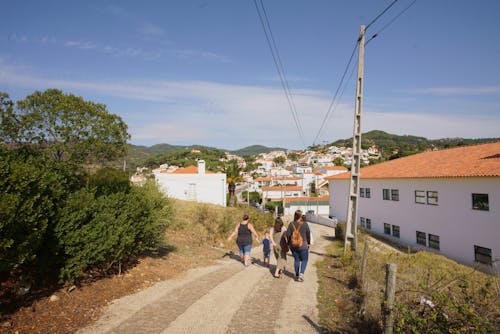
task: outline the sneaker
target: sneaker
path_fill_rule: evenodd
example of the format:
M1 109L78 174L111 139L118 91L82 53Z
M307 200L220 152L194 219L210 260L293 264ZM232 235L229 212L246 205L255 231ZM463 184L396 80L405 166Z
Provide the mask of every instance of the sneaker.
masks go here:
M300 282L303 282L304 280L304 275L302 274L300 274L297 280Z

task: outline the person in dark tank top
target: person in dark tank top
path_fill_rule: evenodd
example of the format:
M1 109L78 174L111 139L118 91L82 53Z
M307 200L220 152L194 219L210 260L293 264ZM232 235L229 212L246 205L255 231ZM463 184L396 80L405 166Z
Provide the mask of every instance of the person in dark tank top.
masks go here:
M246 213L243 217L243 221L237 224L235 228L231 234L227 239L229 241L235 236L237 236L236 241L239 249L239 253L242 263L247 267L250 263L250 254L252 247L252 235L255 236L256 241L259 242L259 237L253 226L249 221L249 217Z

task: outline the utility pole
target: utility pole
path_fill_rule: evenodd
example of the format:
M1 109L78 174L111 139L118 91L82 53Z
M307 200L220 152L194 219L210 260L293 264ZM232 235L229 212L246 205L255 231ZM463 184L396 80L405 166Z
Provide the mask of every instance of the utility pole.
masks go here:
M363 24L360 28L359 46L358 55L358 66L357 79L354 122L353 137L353 151L351 167L351 173L349 189L348 209L347 216L345 236L344 253L347 252L349 246L357 253L357 213L359 193L360 164L361 152L361 125L362 103L363 80L364 66L365 27Z

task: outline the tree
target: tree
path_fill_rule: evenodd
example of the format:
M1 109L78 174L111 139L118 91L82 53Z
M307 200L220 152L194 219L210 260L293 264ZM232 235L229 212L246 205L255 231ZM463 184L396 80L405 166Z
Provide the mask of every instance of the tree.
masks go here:
M99 162L125 157L127 148L126 142L131 137L127 132L127 126L119 116L109 113L105 105L88 101L72 94L64 94L61 90L49 89L43 92L38 91L17 102L17 108L14 108L13 104L5 93L0 94L0 144L8 144L15 147L26 146L35 147L48 155L51 159L76 165Z
M288 159L290 159L292 161L298 161L299 157L300 156L296 153L292 152L288 154Z
M339 166L343 166L344 164L344 159L340 157L338 157L333 160L334 165Z
M277 165L281 165L285 163L286 162L286 158L283 156L278 156L273 159L273 162Z
M234 202L235 191L236 185L237 182L241 181L240 170L237 160L231 160L225 165L224 170L225 174L226 173L227 178L229 198L228 202L228 206L233 206Z

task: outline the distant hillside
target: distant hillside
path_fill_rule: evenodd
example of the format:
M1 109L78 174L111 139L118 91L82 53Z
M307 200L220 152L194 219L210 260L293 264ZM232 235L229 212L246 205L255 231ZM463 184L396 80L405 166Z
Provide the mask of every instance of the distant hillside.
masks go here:
M128 151L128 155L126 159L128 170L134 170L139 166L151 166L166 162L175 162L180 165L193 164L193 159L200 158L206 159L207 167L215 168L215 162L223 152L227 152L241 156L248 155L257 155L261 153L267 153L276 150L287 150L283 148L271 148L260 145L249 146L238 150L232 151L197 145L184 146L165 144L157 144L150 147L133 145L129 145ZM203 151L199 154L189 154L194 149ZM121 166L122 162L117 162L117 166Z
M272 151L287 151L287 149L283 148L270 148L265 146L259 145L252 145L254 146L250 146L234 151L229 151L232 153L240 156L249 155L257 155L261 153L268 153Z
M382 155L382 160L387 160L422 152L431 149L439 149L483 143L496 141L500 141L500 138L467 139L461 138L447 138L432 140L421 137L406 135L401 136L387 133L379 130L375 130L362 134L361 146L364 150L373 145L378 148ZM352 138L335 141L329 145L344 147L352 147Z

